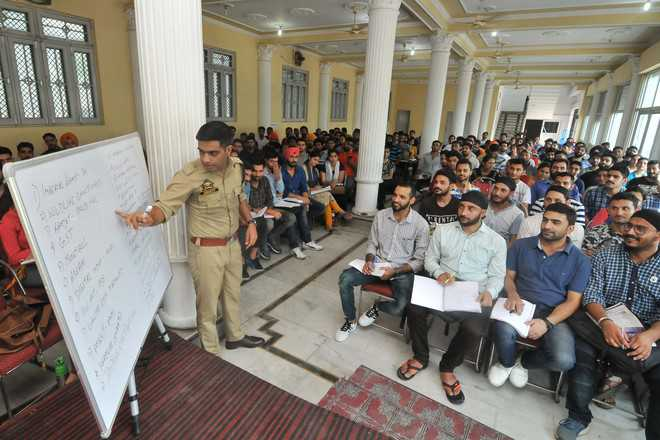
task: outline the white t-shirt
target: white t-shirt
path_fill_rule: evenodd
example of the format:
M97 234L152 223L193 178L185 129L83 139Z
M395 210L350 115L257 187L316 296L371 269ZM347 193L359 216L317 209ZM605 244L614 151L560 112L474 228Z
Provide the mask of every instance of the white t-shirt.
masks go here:
M543 214L536 214L525 218L520 226L517 238L521 239L539 235ZM582 244L584 237L584 227L576 223L575 226L574 231L568 236L574 245L580 249L582 248Z
M527 205L531 204L531 191L528 185L522 181L518 181L516 188L514 192L511 197L512 201L517 204L527 204Z

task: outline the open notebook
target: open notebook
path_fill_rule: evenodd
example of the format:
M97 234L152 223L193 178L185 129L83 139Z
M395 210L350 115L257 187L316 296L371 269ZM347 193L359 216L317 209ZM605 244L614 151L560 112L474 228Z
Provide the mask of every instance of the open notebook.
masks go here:
M411 301L414 304L440 311L450 312L451 311L461 311L481 313L481 306L478 300L479 294L479 287L477 282L467 281L459 281L443 286L434 279L415 275Z
M527 323L533 319L535 308L535 304L522 300L524 307L522 313L520 314L506 310L504 306L507 299L505 298L498 298L491 312L491 319L497 320L505 322L514 327L521 337L528 338L529 326Z
M390 263L374 263L374 269L371 274L380 278L384 273L384 269L391 267ZM349 267L350 266L362 272L363 267L366 261L362 259L355 259L349 263Z

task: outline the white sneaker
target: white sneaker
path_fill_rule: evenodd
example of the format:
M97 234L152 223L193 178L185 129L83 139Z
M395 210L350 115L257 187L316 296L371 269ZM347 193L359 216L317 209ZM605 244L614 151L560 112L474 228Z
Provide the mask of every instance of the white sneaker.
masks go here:
M524 388L528 381L528 369L524 368L521 363L522 357L521 355L517 360L511 371L509 376L509 380L514 387L519 388Z
M513 367L508 368L503 366L502 364L498 362L490 367L488 374L488 377L490 384L496 387L501 387L506 381L509 377Z
M346 320L342 326L336 333L335 338L337 342L343 342L348 338L350 334L357 330L357 325L354 321Z
M319 251L323 250L323 246L320 245L313 240L307 243L304 243L303 247L314 250Z
M379 314L379 313L375 303L373 306L361 315L358 321L360 326L367 327L374 323Z
M293 254L297 259L302 260L308 257L303 253L301 249L301 247L296 247L291 250L291 254Z

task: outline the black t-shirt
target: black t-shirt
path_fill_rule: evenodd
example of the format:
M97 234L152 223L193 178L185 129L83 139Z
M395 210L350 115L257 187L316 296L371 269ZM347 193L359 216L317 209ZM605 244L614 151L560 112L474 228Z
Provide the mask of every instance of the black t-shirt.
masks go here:
M458 199L452 197L450 202L444 207L439 207L436 202L436 198L434 194L430 194L424 197L417 207L418 213L424 217L431 226L435 226L437 224L445 224L457 221L457 211L459 203Z
M597 181L596 181L598 174L599 170L593 170L595 171L590 171L585 173L580 176L580 178L584 184L584 188L587 189L589 188L597 185Z

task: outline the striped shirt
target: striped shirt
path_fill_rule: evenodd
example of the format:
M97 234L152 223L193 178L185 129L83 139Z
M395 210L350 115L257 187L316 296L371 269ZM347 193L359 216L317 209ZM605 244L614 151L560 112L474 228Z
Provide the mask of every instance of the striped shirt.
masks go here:
M583 204L579 201L573 199L569 199L569 203L571 207L575 210L576 214L576 223L584 227L585 225L585 208ZM529 211L529 215L532 216L537 214L541 214L545 211L544 204L544 197L541 197L532 204Z
M418 272L423 268L425 255L429 242L429 226L425 219L417 212L411 209L408 215L403 221L399 222L395 219L392 207L378 211L374 219L371 228L367 249L367 253L376 256L380 262L387 262L397 266L410 265L414 272Z

